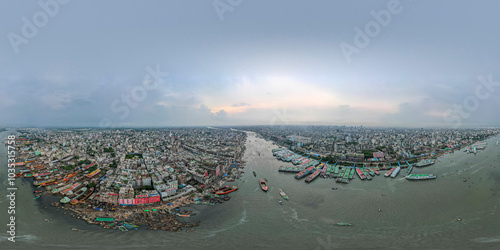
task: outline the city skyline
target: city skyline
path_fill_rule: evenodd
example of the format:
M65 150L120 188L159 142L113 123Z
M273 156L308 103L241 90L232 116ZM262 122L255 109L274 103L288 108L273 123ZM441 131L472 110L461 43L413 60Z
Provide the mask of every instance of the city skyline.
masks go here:
M489 0L480 5L465 1L378 1L360 5L348 2L334 3L326 1L316 4L298 2L274 3L259 1L234 1L234 6L216 5L217 1L201 3L174 2L140 3L125 0L118 5L108 2L10 2L0 12L7 21L0 24L1 41L0 72L0 125L7 126L49 127L136 127L278 125L329 125L403 127L469 127L500 126L498 89L500 57L497 48L500 37L493 33L500 18L496 14L499 5Z

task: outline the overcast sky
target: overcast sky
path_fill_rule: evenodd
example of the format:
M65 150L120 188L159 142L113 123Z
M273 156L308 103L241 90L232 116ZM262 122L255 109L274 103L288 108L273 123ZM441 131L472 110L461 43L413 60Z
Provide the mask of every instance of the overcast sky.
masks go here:
M0 7L0 105L0 126L141 126L315 124L382 126L500 126L500 64L500 1L395 1L298 1L240 0L166 1L60 1L50 0L32 1L0 0Z

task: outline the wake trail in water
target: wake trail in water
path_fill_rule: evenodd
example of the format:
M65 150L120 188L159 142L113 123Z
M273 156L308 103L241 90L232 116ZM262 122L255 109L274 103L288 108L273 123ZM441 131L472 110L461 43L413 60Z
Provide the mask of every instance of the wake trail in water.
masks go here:
M239 221L235 224L226 228L215 231L204 237L215 237L217 234L218 233L226 231L233 228L244 224L249 221L247 218L247 211L245 208L242 212L242 216Z

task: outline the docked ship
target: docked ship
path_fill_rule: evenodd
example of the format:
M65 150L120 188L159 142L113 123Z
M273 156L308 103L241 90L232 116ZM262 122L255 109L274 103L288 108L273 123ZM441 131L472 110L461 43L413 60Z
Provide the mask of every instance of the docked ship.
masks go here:
M86 176L89 178L91 178L100 173L102 171L99 169L97 169Z
M297 174L295 176L296 179L300 179L311 173L315 168L312 166L308 168L304 170L303 170Z
M371 172L370 172L366 169L360 169L364 175L365 175L367 180L372 180ZM373 175L375 175L374 172Z
M73 199L76 199L83 195L87 190L87 187L83 187L78 190L79 191L74 192L74 196Z
M423 160L414 165L416 167L424 167L432 165L436 162L432 160Z
M436 179L436 176L432 174L413 174L406 176L406 179L411 180L423 180Z
M289 200L289 198L286 194L282 189L279 189L280 193L280 194L285 200Z
M401 169L401 167L397 167L391 174L391 178L395 178L399 173Z
M68 188L62 191L61 190L61 194L65 195L68 194L70 195L74 193L71 191L79 187L80 185L81 187L81 183L79 182L77 182L73 184Z
M305 182L309 183L310 182L311 182L319 176L322 171L323 170L318 170L316 171L307 178L306 178Z
M281 172L291 172L298 173L304 170L304 168L302 167L290 167L280 166L278 171Z
M365 174L360 170L362 169L357 168L356 171L358 175L361 180L365 180L366 178Z
M74 198L71 202L72 203L69 203L73 205L78 204L82 202L86 199L91 195L92 195L94 191L94 187L93 187L89 189L83 194L83 195L79 197L79 200L78 198Z
M215 194L219 195L223 195L238 190L238 187L237 186L233 186L231 187L227 185L226 186L218 189L214 191L215 193Z
M268 191L268 187L266 181L263 180L265 179L260 179L260 181L259 181L261 189L266 192Z
M387 177L391 176L392 172L397 168L391 168L388 172L383 175L386 177Z

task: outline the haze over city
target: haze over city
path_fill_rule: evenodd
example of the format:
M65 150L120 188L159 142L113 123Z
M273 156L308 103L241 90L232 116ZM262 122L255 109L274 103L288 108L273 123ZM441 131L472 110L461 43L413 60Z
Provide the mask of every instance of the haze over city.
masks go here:
M500 77L500 38L496 31L500 19L496 1L402 1L391 7L390 1L350 2L318 1L314 3L302 1L273 2L254 0L244 1L223 12L210 1L151 1L147 3L135 1L108 2L96 1L73 1L60 5L44 25L36 25L36 12L45 11L36 1L1 1L0 6L0 33L5 34L0 44L0 123L9 126L131 126L281 125L285 124L446 127L500 126L498 84ZM22 33L27 22L35 25L37 30L31 38ZM150 74L151 70L165 73L159 81ZM369 30L373 36L361 35L374 22L379 23ZM456 105L470 105L469 109L455 110ZM369 37L360 47L359 35ZM346 54L346 44L356 49ZM140 96L127 103L131 95Z

